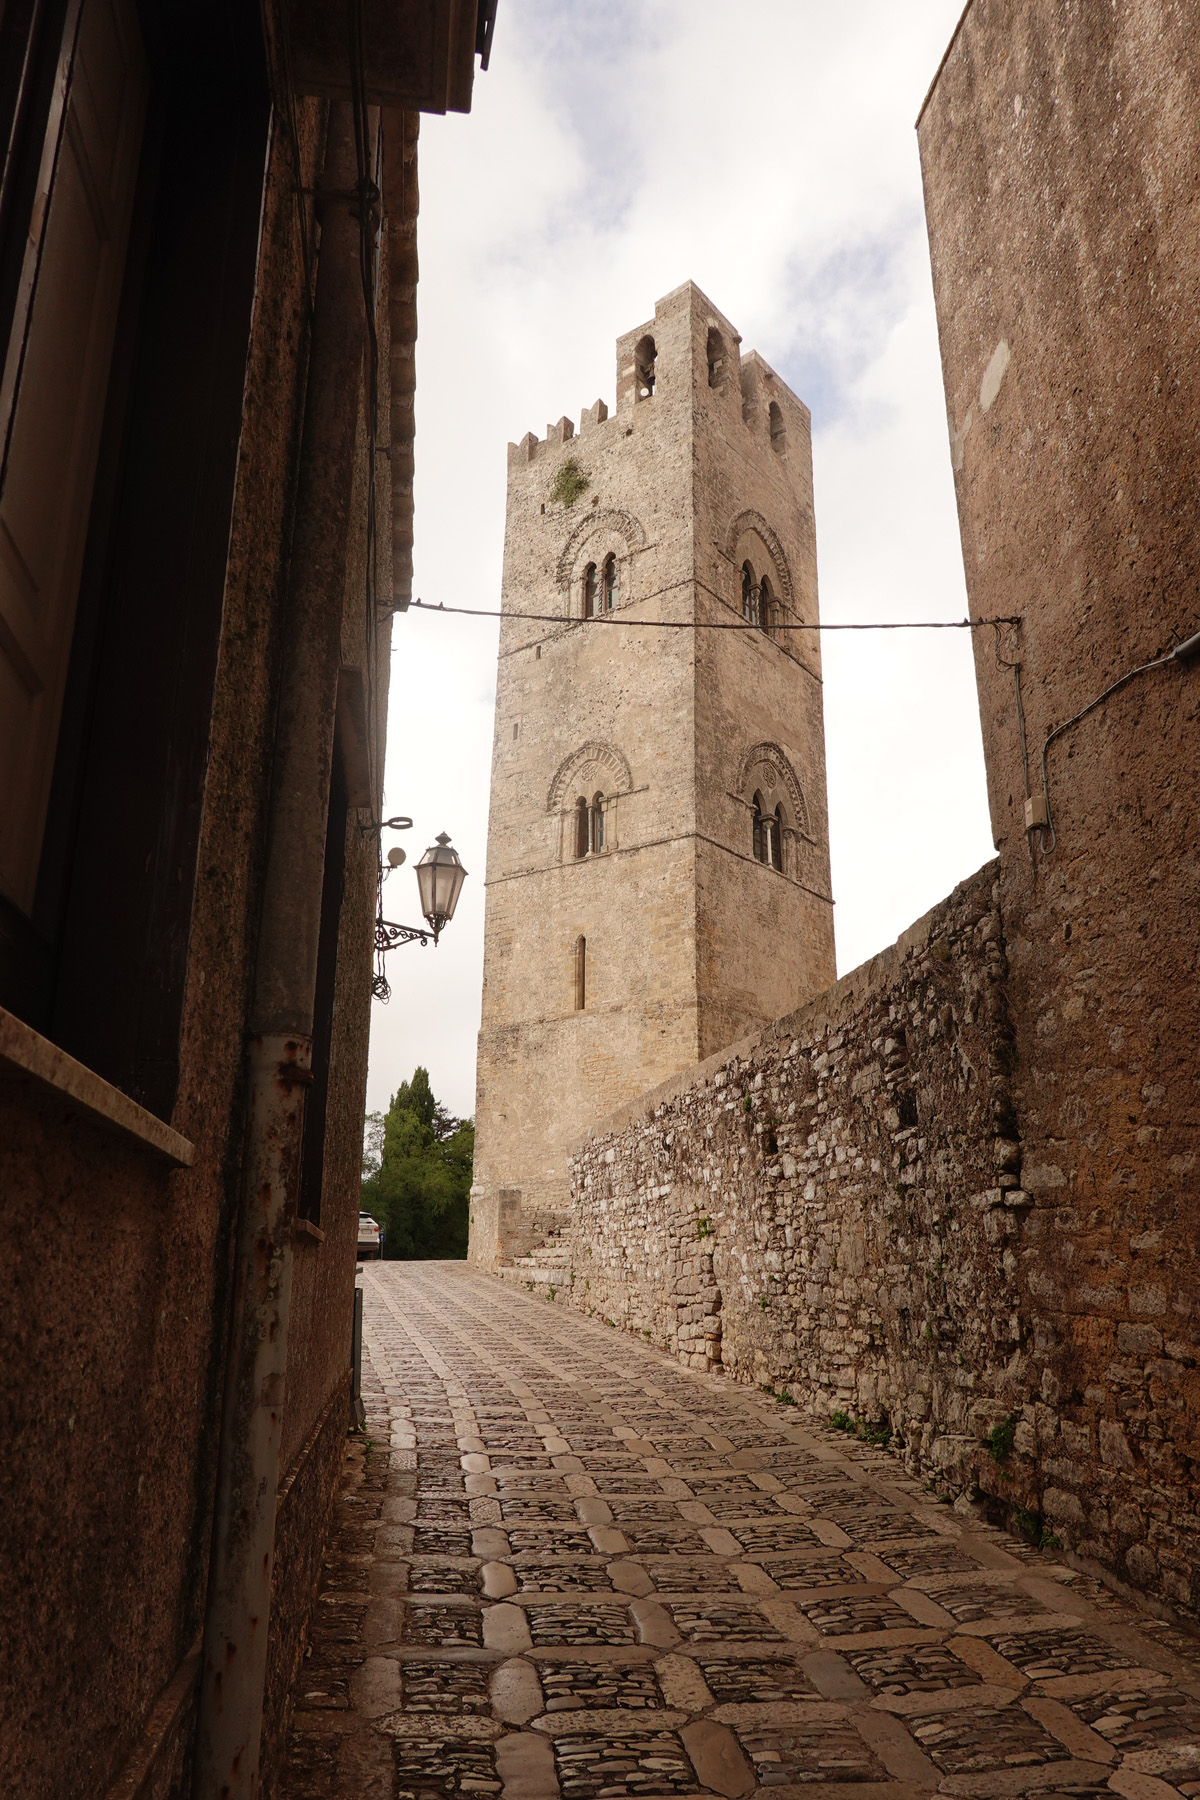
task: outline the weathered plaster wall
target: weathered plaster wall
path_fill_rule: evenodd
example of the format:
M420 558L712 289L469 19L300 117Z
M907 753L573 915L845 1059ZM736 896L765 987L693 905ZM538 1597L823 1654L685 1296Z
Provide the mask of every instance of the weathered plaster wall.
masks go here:
M967 587L975 615L1022 614L1001 644L1006 660L1020 662L1034 792L1046 735L1135 668L1200 626L1200 494L1195 427L1200 411L1200 47L1193 7L1162 0L1096 7L1048 0L974 0L955 38L918 126ZM1196 1055L1197 909L1200 904L1200 676L1176 663L1138 678L1050 746L1049 793L1057 842L1024 831L1025 786L1011 669L999 667L990 633L976 633L976 658L993 830L998 847L1017 1054L1014 1096L1034 1210L1024 1229L1023 1297L1031 1335L1029 1449L1037 1433L1044 1511L1068 1546L1184 1607L1200 1599L1200 1277L1197 1266L1200 1069Z
M888 1419L913 1460L962 1487L980 1464L980 1445L1023 1390L1017 1253L1028 1197L1020 1187L1020 1149L1012 1137L1006 959L995 864L989 864L883 954L839 982L825 995L597 1127L574 1163L570 1303L646 1336L690 1363L787 1391L808 1410Z
M280 650L287 627L287 552L305 396L306 328L294 182L286 136L275 137L264 174L262 233L198 851L174 1127L195 1146L192 1167L174 1171L71 1114L70 1107L0 1079L0 1265L7 1271L0 1408L4 1423L6 1503L0 1514L0 1610L6 1622L0 1713L0 1787L45 1798L100 1794L141 1753L139 1735L168 1728L161 1697L171 1696L203 1626L241 1148L245 1038L258 929ZM302 1648L345 1430L369 1007L375 850L350 812L322 1201L322 1239L296 1239L265 1746L266 1783L282 1738L286 1692ZM341 661L364 667L365 439L361 430ZM324 147L325 103L302 102L298 125L307 180L315 181ZM165 1740L152 1791L166 1793L173 1755L186 1761L190 1716L186 1708ZM376 721L381 732L386 701L387 633L376 640L384 675ZM391 541L385 491L380 510L381 540ZM379 320L386 367L388 321Z

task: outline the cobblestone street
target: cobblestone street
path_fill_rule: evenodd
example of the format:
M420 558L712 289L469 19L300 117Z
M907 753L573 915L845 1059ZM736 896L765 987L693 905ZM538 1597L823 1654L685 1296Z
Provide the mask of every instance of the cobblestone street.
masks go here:
M1122 1795L1131 1800L1200 1795L1200 1645L1119 1602L1091 1579L941 1504L885 1452L807 1423L766 1395L685 1369L625 1336L455 1262L364 1267L366 1445L351 1448L310 1647L295 1694L286 1800L439 1800L456 1795L521 1800L768 1794L915 1796Z

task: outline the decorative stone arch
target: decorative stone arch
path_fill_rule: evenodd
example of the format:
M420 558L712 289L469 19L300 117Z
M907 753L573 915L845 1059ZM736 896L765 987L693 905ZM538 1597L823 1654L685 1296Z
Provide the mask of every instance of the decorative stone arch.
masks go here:
M560 765L551 783L547 798L547 812L560 811L574 800L576 789L590 788L596 785L594 780L581 785L579 778L588 765L597 766L604 771L604 791L612 795L631 792L633 785L632 772L624 755L614 745L593 739L573 751Z
M590 511L570 533L560 553L556 567L556 580L559 587L569 592L579 572L577 568L583 547L592 535L607 537L620 536L626 547L626 555L631 555L646 546L646 535L640 523L633 515L614 508L597 508Z
M745 510L737 515L730 524L723 549L727 559L734 568L740 570L741 562L737 554L740 539L748 533L753 533L761 540L769 555L773 566L779 597L789 610L794 610L794 586L789 564L778 536L760 513L753 510Z
M765 788L767 793L777 797L779 790L792 817L784 823L791 830L806 838L811 838L809 812L801 785L787 756L776 743L763 742L754 746L743 759L738 782L738 794L748 807L752 805L754 792Z

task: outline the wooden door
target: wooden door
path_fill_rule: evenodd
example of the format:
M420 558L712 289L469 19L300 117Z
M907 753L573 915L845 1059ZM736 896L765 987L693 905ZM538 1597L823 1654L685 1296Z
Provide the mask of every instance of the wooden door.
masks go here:
M130 224L146 102L147 73L131 0L84 0L65 122L49 204L0 504L0 889L27 914L32 909L57 739Z

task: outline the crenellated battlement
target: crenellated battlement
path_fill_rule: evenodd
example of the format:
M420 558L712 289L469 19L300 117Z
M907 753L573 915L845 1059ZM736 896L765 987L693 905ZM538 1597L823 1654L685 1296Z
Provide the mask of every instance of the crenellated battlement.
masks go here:
M530 431L518 442L508 442L508 465L532 462L542 451L552 446L560 447L575 437L575 424L565 415L553 424L547 424L545 437L540 439ZM609 418L608 407L602 399L597 399L593 406L582 408L579 428L581 435Z
M752 438L784 455L790 442L807 447L810 429L809 410L757 351L741 352L742 336L696 285L688 281L656 303L654 317L616 339L616 406L613 418L622 418L627 430L635 423L633 415L648 403L654 411L681 405L693 410L703 392L711 395L708 405L735 417L739 410L742 424ZM532 432L507 447L509 468L533 462L551 447L560 448L576 436L574 421L565 416L547 427L543 439ZM611 420L607 404L599 399L581 412L578 430L581 437Z

